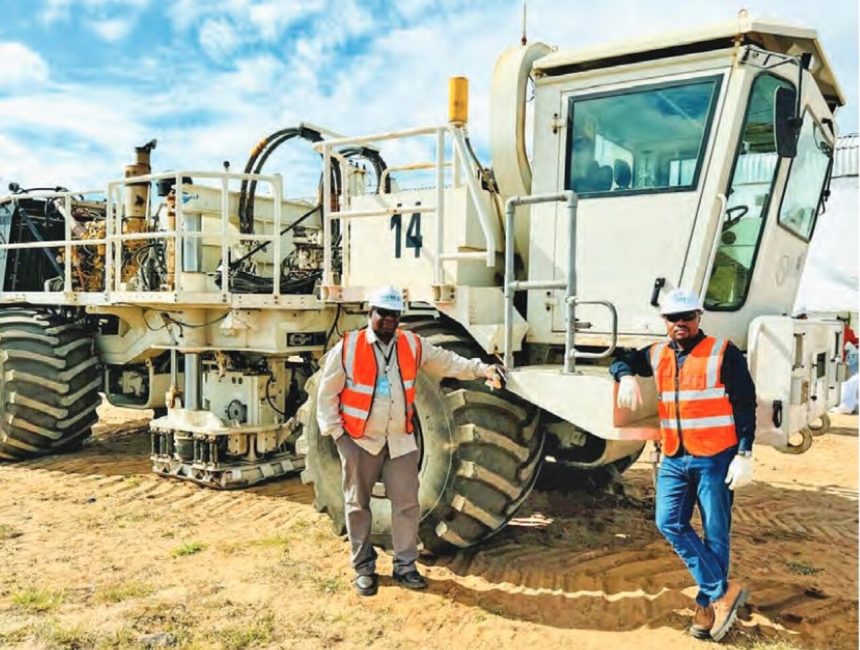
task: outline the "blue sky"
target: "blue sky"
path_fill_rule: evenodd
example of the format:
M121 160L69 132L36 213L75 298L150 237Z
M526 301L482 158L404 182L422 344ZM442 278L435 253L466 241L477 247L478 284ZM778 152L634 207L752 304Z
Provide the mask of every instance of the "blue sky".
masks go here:
M155 169L217 169L225 158L241 169L251 146L270 131L305 120L351 134L442 123L446 116L447 78L461 73L471 77L471 131L480 151L486 151L488 85L496 55L520 39L522 5L521 1L405 0L386 2L375 0L171 0L0 0L0 192L13 179L25 185L62 184L77 188L98 187L121 174L135 146L156 136ZM856 0L837 0L826 5L806 1L764 0L739 4L685 0L607 0L601 2L529 0L528 38L567 48L629 38L731 19L741 5L754 12L817 28L850 103L837 118L842 133L857 131L858 21ZM285 174L288 194L302 193L314 161L295 144L273 158L271 170Z

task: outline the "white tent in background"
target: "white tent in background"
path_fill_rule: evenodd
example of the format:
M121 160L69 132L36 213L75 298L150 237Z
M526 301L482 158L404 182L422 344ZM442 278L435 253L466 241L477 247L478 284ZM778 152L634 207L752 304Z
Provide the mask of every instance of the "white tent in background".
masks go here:
M834 164L830 189L831 193L824 212L818 219L813 236L795 304L795 312L825 313L831 314L851 312L855 320L858 309L858 262L860 255L858 244L860 233L860 197L858 191L858 151L860 147L860 134L839 137L834 155Z

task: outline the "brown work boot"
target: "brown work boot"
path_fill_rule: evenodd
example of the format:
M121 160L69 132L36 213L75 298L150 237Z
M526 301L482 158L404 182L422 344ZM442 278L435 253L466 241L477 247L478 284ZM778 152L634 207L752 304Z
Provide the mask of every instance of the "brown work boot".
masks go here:
M706 640L711 638L710 630L713 626L715 618L714 609L711 605L704 607L696 605L693 621L689 629L689 634L697 639Z
M749 594L747 590L737 583L729 583L725 594L720 598L713 602L714 618L714 622L709 634L714 641L720 641L725 635L735 621L737 610L746 600Z

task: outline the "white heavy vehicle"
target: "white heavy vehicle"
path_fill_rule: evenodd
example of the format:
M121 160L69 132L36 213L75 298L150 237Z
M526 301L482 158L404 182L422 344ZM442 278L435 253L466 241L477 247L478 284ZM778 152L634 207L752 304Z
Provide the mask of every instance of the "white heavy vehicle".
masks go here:
M463 355L502 359L509 370L506 390L491 391L481 383L419 376L415 429L421 452L421 541L432 552L476 544L502 528L530 492L542 467L557 481L610 480L639 457L647 441L659 439L654 383L640 380L646 407L633 412L617 408L609 365L614 354L661 340L666 332L655 307L665 293L681 286L703 296L707 333L731 339L745 352L758 389L757 441L794 453L807 450L844 377L842 326L836 321L791 318L790 314L817 219L824 211L836 134L833 114L845 101L814 31L741 14L737 20L697 31L585 50L563 50L536 43L510 48L496 62L490 97L490 165L479 162L468 137L466 80L452 79L449 124L349 138L306 124L276 132L256 145L244 170L150 172L153 142L138 148L135 163L102 190L13 190L0 200L0 378L0 457L11 460L69 449L89 435L102 391L113 404L157 411L151 425L153 471L217 488L235 488L300 471L340 531L344 524L339 460L332 440L319 435L314 413L320 360L344 330L366 324L365 296L379 285L399 285L409 306L401 325ZM308 140L323 159L318 201L285 201L281 176L261 171L272 151L293 137ZM416 139L435 156L395 167L385 165L384 147ZM376 541L387 544L391 509L380 484L373 500ZM409 178L430 181L406 190Z

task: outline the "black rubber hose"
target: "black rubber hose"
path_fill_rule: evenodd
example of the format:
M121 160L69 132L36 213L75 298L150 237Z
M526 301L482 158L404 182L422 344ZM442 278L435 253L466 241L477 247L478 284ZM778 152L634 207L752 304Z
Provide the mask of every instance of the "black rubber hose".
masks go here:
M379 194L381 189L382 174L387 167L386 163L379 153L374 149L362 146L363 147L354 147L346 148L340 152L347 158L360 157L364 158L370 162L374 169L377 181L376 193ZM390 192L391 177L386 177L385 192Z
M318 142L322 140L322 136L315 130L304 128L291 130L294 132L284 134L275 138L270 138L268 143L255 165L253 173L259 174L269 156L283 143L295 137L301 137L312 143ZM256 194L257 180L251 180L249 186L248 195L248 201L245 210L246 220L251 226L251 231L253 231L254 198Z
M260 173L265 162L274 150L287 141L295 137L300 137L312 143L318 142L323 139L318 131L303 126L283 129L275 132L263 140L253 149L245 168L245 173ZM240 233L253 233L253 221L254 203L257 181L251 181L243 180L240 189L239 205Z
M296 129L291 127L277 131L258 142L252 150L244 170L245 175L251 173L255 163L260 154L268 145L271 140L291 132L295 133ZM248 187L248 180L243 178L240 188L239 206L238 213L240 221L240 232L248 232L244 218L244 213Z

